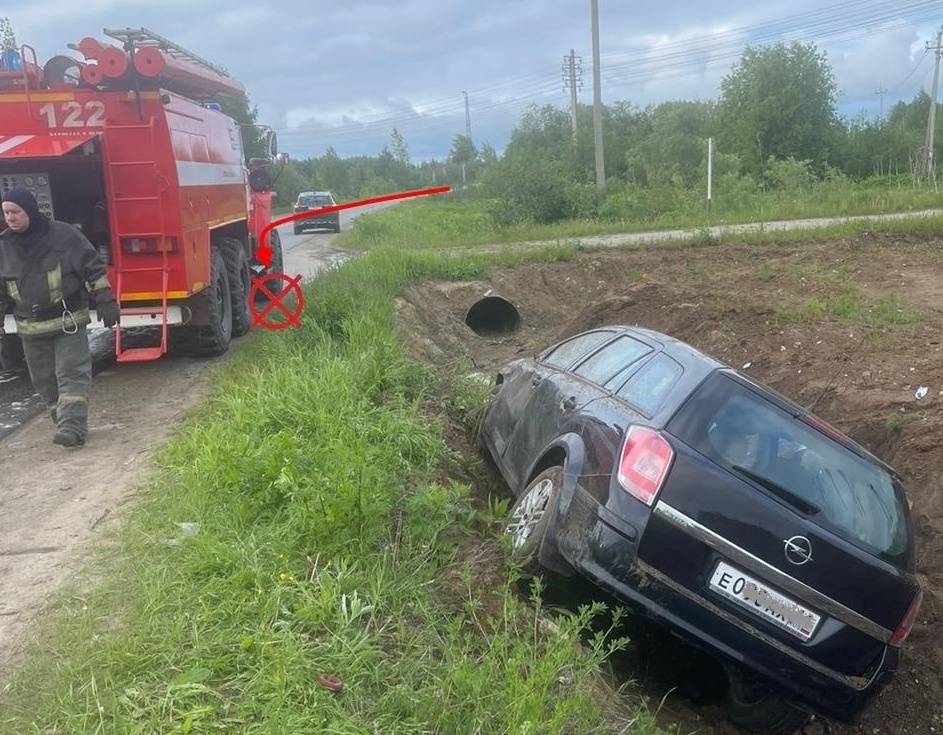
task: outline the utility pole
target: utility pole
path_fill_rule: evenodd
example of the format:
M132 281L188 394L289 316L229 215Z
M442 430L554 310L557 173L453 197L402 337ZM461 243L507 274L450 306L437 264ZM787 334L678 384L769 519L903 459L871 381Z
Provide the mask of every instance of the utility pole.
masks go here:
M889 91L880 86L878 87L880 88L873 93L879 96L879 124L883 122L883 96Z
M928 43L926 48L927 52L932 48L935 52L934 76L933 76L928 123L926 134L924 154L922 157L923 171L930 179L934 168L933 156L935 140L935 123L940 60L943 49L943 26L938 31L935 46L931 47Z
M708 141L707 164L707 207L708 223L710 219L712 205L712 198L713 154L714 150L713 145L713 138L709 136Z
M563 71L563 80L570 93L570 103L571 123L574 139L576 135L578 126L578 119L577 110L578 106L577 91L577 84L582 88L581 69L581 59L575 55L575 51L571 49L570 55L564 56Z
M593 109L595 158L597 193L597 197L601 196L605 186L605 174L602 127L601 77L600 64L599 33L598 0L591 0L592 30L593 74L594 98Z
M466 132L466 136L468 140L470 144L472 141L471 122L468 97L468 92L463 91L465 108Z

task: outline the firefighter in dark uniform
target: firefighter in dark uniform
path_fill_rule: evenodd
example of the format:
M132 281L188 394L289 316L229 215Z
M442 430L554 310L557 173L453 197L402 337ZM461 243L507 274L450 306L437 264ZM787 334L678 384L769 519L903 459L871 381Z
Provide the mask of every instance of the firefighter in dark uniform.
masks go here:
M92 377L87 326L90 322L89 293L94 297L99 316L106 327L113 327L119 321L119 310L106 275L106 266L95 248L75 226L49 218L42 214L32 193L25 188L13 188L2 195L0 201L7 229L0 233L0 315L12 312L23 347L30 376L34 387L49 408L56 425L54 443L69 447L81 446L85 442L88 420L88 401Z

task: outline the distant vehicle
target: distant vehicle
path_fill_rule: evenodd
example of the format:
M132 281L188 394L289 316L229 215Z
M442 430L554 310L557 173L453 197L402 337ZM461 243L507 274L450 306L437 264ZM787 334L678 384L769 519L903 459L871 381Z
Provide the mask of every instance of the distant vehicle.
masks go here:
M498 372L481 433L482 447L491 455L516 497L508 528L513 562L529 572L541 567L566 575L581 573L637 611L644 613L720 659L728 673L727 708L732 721L753 732L794 733L813 713L852 723L891 679L923 598L915 572L915 549L907 499L896 471L852 440L782 396L674 338L648 329L612 326L573 336L529 359L516 360Z
M337 203L330 191L310 191L299 193L297 200L293 208L295 214L312 210L336 206ZM301 234L306 228L327 228L336 233L340 233L340 213L335 211L323 214L315 214L293 222L293 228L294 234Z

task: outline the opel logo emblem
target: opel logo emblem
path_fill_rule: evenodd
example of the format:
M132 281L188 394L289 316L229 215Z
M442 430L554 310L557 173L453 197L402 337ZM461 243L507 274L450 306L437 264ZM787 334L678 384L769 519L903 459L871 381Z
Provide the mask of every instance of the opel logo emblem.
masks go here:
M794 565L800 566L812 560L811 542L806 537L797 535L790 538L784 542L784 552L787 560Z

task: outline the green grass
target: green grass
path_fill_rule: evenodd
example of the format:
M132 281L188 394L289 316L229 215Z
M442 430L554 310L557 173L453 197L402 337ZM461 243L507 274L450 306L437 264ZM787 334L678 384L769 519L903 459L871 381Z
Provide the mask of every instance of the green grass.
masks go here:
M580 237L627 229L622 222L576 222L554 227L493 228L481 209L446 198L402 205L360 218L345 244L371 251L324 276L308 289L302 329L253 335L238 357L217 368L214 393L158 457L158 468L114 538L106 539L82 584L63 593L21 671L0 698L0 733L350 733L655 733L653 717L631 692L615 697L599 684L599 672L609 655L626 644L606 622L613 613L596 605L564 617L543 609L538 587L529 601L517 593L512 572L483 580L483 568L504 569L499 523L507 509L506 498L475 505L466 486L442 479L445 410L474 411L481 386L462 386L464 400L441 406L442 381L460 380L410 363L394 336L393 297L416 278L472 279L485 275L490 266L572 258L587 246ZM823 285L828 296L810 299L781 318L863 320L876 327L916 324L923 316L892 295L871 302L842 284L840 268ZM943 218L831 226L816 232L763 232L722 237L764 245L859 234L862 230L914 233L939 232ZM666 216L660 223L694 227L691 243L672 242L665 247L711 246L719 241L698 221L673 222ZM488 255L454 250L478 243L513 243L519 240L549 240L550 247L504 247ZM338 675L345 687L337 694L318 684L320 674ZM764 282L780 275L761 261L758 278ZM780 219L786 206L772 204L767 219ZM889 197L868 206L904 206ZM608 708L615 701L628 707L617 715ZM758 204L741 218L755 219Z
M924 319L924 313L919 310L911 309L900 303L896 294L891 294L876 301L871 305L870 312L871 320L876 326L899 325L910 325L918 323Z
M811 323L830 317L848 323L857 323L876 333L889 327L909 327L922 321L924 317L923 311L911 309L901 304L896 294L892 293L885 297L868 302L863 299L858 289L853 286L843 286L832 295L824 299L817 297L808 297L797 306L777 306L774 311L774 320L779 324L791 322ZM827 274L823 281L828 282Z
M632 718L634 734L659 732L641 702L629 696L614 698L632 705L622 721L609 710L613 695L599 696L601 665L626 642L614 634L591 634L609 614L598 604L561 617L543 609L538 588L529 602L518 595L511 574L481 579L485 562L504 569L499 522L507 503L473 504L468 487L439 479L445 454L442 410L434 398L446 377L408 362L393 333L392 297L403 284L418 277L469 277L496 261L381 251L353 261L326 275L308 290L302 329L253 335L236 359L216 368L214 393L157 458L158 468L121 527L101 548L83 584L63 593L24 667L0 698L0 733L10 733L385 733L617 733ZM323 673L341 678L345 687L337 694L317 682ZM508 258L569 257L556 250L504 256Z
M886 428L891 431L900 431L910 424L925 420L924 414L917 412L906 412L902 407L901 410L892 413L888 415L884 423Z
M775 278L774 270L768 262L762 262L759 267L757 275L758 279L761 283L767 283L771 281Z
M355 249L370 249L383 246L408 250L471 247L478 245L532 242L574 242L587 237L627 233L678 229L691 231L688 241L705 244L715 239L708 231L708 227L820 217L862 216L923 211L939 208L938 195L933 191L904 186L889 180L884 189L875 189L874 182L867 182L856 189L846 182L820 184L804 194L785 196L779 193L732 197L726 204L721 200L709 217L702 202L690 191L675 197L683 203L675 210L654 216L632 217L616 216L564 221L550 225L524 223L499 227L493 214L499 203L453 193L410 202L358 217L352 229L341 236L339 243ZM865 230L923 232L939 231L943 217L908 218L904 223L878 220L832 225L827 228L828 235L857 234ZM724 240L746 237L759 242L772 238L779 240L796 238L796 231L761 229L745 236L724 234ZM808 236L808 230L798 230L799 235Z

